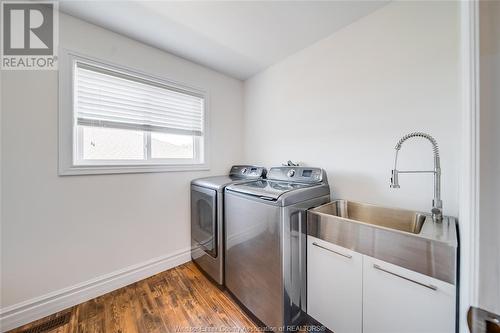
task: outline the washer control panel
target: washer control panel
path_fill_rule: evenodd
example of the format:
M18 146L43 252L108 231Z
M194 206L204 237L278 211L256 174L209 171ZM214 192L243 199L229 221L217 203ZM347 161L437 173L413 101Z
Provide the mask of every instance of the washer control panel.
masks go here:
M284 166L282 167L275 167L270 169L267 176L268 179L273 180L289 181L305 183L314 183L327 182L326 175L325 171L320 168L309 167L289 166Z

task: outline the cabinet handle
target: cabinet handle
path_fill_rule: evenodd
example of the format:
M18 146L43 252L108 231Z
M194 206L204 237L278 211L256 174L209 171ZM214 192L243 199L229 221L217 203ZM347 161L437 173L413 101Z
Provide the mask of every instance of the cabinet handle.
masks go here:
M346 258L350 259L353 257L350 255L341 253L331 249L325 247L320 245L315 242L313 242L312 245L334 253L338 255L342 256Z
M438 288L435 286L431 284L425 284L414 280L403 276L392 272L385 269L376 264L373 264L373 268L403 279L414 283L432 290L436 291Z

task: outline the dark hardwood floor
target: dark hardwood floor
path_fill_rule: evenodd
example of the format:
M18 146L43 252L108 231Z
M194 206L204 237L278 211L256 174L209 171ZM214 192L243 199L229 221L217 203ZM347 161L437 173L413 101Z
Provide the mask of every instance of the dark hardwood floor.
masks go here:
M219 289L201 273L193 263L190 262L117 290L11 331L8 333L35 332L66 333L90 333L181 332L245 332L254 331L258 327L241 309L226 292ZM34 330L42 323L48 320L59 318L67 314L69 322L52 330Z

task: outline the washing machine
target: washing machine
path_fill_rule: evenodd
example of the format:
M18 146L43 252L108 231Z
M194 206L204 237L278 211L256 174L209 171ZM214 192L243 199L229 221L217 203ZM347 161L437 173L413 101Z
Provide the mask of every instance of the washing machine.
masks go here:
M286 166L269 169L266 179L226 186L225 194L225 284L230 293L249 311L265 325L278 330L296 331L296 326L302 324L307 310L306 296L306 226L307 210L330 201L330 190L325 171L320 168Z

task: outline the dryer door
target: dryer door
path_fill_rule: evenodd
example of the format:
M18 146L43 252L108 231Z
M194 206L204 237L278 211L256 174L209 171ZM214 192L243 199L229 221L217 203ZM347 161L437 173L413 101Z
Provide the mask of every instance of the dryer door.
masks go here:
M207 253L213 257L217 257L217 191L215 190L192 185L191 188L191 236L194 242Z

